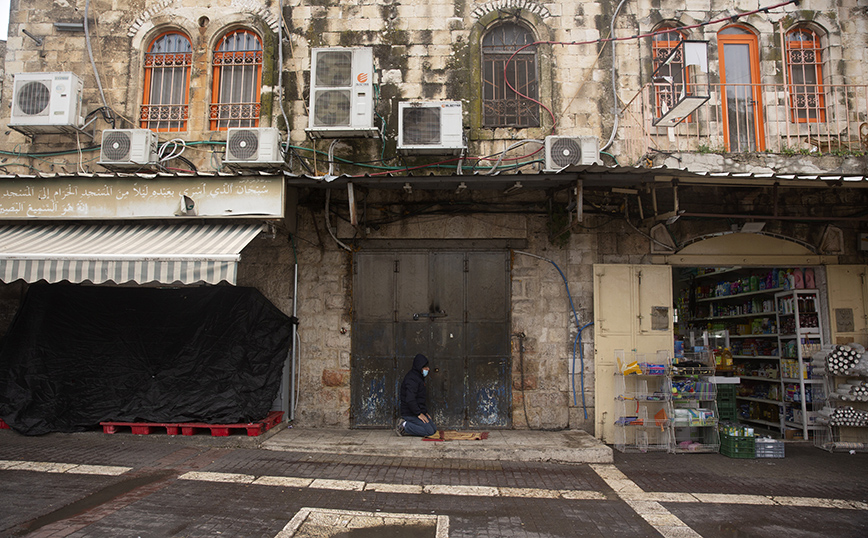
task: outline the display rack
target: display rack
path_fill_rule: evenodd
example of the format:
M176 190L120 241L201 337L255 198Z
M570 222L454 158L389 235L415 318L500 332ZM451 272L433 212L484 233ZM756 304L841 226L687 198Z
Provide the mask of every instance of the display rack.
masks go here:
M684 329L684 334L703 333L703 340L715 334L726 334L725 347L729 348L732 356L732 369L718 368L719 373L731 373L741 379L735 395L735 412L727 408L729 418L736 414L738 419L777 431L783 431L783 398L781 389L778 329L775 294L785 290L790 284L786 271L775 269L744 268L735 267L704 272L690 277L693 298L679 298L679 326ZM699 341L691 341L690 346L698 345ZM703 342L707 349L714 349L710 345Z
M823 408L819 410L817 419L821 426L814 438L815 446L833 452L868 452L868 357L861 346L851 345L833 346L813 356L814 372L822 373L826 397ZM835 361L832 357L845 355L844 361Z
M825 428L816 421L818 416L813 403L823 399L823 378L813 375L810 358L813 354L820 351L823 345L823 333L822 320L819 314L819 291L815 289L797 289L775 294L779 337L781 395L783 404L781 413L782 433L789 438L795 434L808 441L810 433Z
M717 452L720 447L718 428L719 415L716 398L716 385L709 380L715 373L714 357L710 351L692 353L686 352L683 357L678 357L672 364L669 382L671 389L672 410L673 414L671 439L672 443L671 451L681 453L698 453Z
M670 433L670 423L672 414L670 380L669 376L671 369L670 353L662 350L656 354L633 354L629 361L624 350L615 350L617 368L615 382L616 395L615 448L622 452L669 451L671 444Z

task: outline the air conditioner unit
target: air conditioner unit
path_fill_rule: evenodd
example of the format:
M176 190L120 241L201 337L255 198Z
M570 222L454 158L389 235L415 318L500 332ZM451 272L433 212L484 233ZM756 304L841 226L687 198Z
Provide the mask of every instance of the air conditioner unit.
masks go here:
M376 137L379 131L374 127L373 84L373 60L372 49L368 47L357 48L312 48L311 71L311 80L308 134L314 138L361 137Z
M226 150L223 162L230 165L249 167L280 166L284 164L281 152L281 140L280 131L276 128L229 128L227 133Z
M466 147L464 143L462 116L462 103L458 101L443 101L441 102L399 102L398 135L397 150L402 153L413 154L452 155L461 153Z
M576 137L566 136L547 136L544 141L545 149L545 172L552 172L558 171L570 165L585 165L602 164L600 159L599 138L590 136L580 136Z
M11 116L8 126L26 134L69 132L74 132L83 125L84 121L81 113L83 84L80 78L72 72L50 72L46 73L20 73L14 75Z
M102 132L102 137L99 164L108 168L140 168L144 166L155 164L157 160L158 136L153 131L146 129L107 129Z

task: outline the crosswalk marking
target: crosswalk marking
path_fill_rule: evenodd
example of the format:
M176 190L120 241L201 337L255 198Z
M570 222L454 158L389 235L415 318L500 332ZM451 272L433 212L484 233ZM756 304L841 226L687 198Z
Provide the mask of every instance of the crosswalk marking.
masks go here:
M702 538L699 534L670 512L656 500L636 500L628 497L642 493L642 489L612 464L591 464L590 467L642 518L666 538Z
M79 474L94 475L117 476L131 471L132 467L112 466L86 465L52 462L42 462L11 460L0 460L0 470L30 471L52 473Z

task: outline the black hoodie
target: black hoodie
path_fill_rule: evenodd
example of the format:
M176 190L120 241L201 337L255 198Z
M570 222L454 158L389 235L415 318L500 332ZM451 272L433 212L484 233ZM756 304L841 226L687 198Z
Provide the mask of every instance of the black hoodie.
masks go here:
M414 359L412 368L405 376L400 389L400 408L401 416L417 416L423 413L428 414L426 405L427 393L424 376L421 370L428 365L428 359L422 354L417 354Z

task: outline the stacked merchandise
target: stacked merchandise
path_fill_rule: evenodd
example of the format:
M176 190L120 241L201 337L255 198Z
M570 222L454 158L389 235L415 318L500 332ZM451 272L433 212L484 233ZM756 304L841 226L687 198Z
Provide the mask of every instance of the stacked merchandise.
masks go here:
M720 425L720 454L731 458L748 459L756 458L756 445L753 428L739 425L729 425Z
M813 355L814 372L825 376L827 392L825 406L818 412L818 421L828 426L824 436L817 439L817 446L830 451L840 450L859 451L868 451L868 405L868 359L864 358L865 348L855 342L850 344L831 346Z

